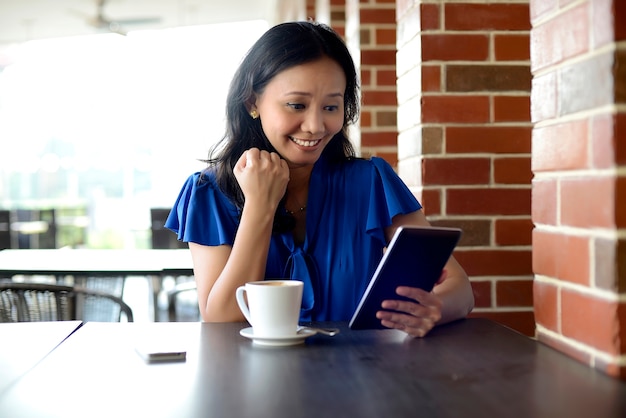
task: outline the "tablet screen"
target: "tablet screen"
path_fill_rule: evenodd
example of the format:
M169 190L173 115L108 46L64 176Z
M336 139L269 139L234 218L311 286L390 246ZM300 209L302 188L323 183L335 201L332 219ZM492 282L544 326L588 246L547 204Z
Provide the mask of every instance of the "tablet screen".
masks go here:
M395 289L399 286L417 287L430 292L440 276L445 265L457 244L462 232L456 228L403 226L397 229L367 287L349 324L351 329L380 329L385 328L376 317L376 312L382 310L381 306L382 300L401 299L407 299L396 294Z

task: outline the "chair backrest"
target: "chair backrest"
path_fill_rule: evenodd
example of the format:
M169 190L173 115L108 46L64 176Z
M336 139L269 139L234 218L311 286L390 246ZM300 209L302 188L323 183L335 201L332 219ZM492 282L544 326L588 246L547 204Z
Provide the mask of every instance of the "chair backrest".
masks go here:
M167 249L188 248L186 243L178 240L176 234L172 231L164 227L165 222L170 212L170 208L151 208L151 238L152 248L157 249Z
M40 249L52 249L57 247L57 240L56 209L16 209L12 217L11 232L14 236L15 242L12 248L16 248L29 249L33 248Z
M2 282L0 286L0 322L26 322L76 320L110 322L119 322L123 312L128 322L133 322L133 315L132 310L121 298L105 292L73 286L42 283Z
M193 322L200 321L200 313L198 305L197 290L195 281L176 284L175 287L167 292L168 300L168 320L171 322Z
M11 248L11 233L10 224L11 220L10 215L10 210L0 210L0 249L7 249Z

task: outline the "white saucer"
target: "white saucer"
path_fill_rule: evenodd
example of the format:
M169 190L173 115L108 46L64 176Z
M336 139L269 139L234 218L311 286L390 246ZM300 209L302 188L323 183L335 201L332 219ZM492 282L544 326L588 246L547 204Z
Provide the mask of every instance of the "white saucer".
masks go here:
M271 337L269 338L254 336L252 327L248 327L240 330L240 335L244 337L252 340L255 345L280 347L278 346L289 346L302 344L306 338L317 334L316 330L303 329L297 333L291 336L281 337Z

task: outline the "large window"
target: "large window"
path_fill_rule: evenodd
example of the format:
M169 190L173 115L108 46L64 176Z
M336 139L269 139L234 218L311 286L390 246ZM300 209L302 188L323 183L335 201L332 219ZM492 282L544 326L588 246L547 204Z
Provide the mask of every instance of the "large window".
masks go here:
M206 157L209 146L223 135L225 95L234 70L249 47L268 27L265 21L235 23L162 30L130 32L127 37L113 34L35 41L15 46L9 52L11 62L0 74L0 207L9 209L83 207L88 218L88 236L86 245L96 247L143 247L149 243L150 208L171 206L186 176L205 166L197 160Z

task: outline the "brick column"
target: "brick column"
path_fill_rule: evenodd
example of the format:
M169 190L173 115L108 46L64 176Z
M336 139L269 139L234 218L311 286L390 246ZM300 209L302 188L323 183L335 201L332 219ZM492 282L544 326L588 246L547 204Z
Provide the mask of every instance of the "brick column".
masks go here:
M307 19L311 19L318 20L317 0L306 0L305 3L305 15Z
M626 44L626 3L621 0L592 0L572 2L546 2L542 0L531 0L533 86L532 91L533 146L532 167L534 171L532 217L536 226L533 236L533 266L535 273L534 296L538 339L568 354L582 362L616 376L626 377L626 211Z
M464 237L455 255L471 277L476 299L474 315L493 318L529 335L534 335L531 256L530 181L530 137L531 130L529 106L531 79L529 64L529 12L527 3L517 1L492 3L397 0L398 38L398 139L399 173L420 198L430 221L435 224L459 226L464 230Z
M329 8L330 20L330 25L334 30L345 38L346 38L346 0L330 0Z
M360 123L361 135L361 152L364 157L375 155L384 158L391 164L395 166L397 162L397 100L396 77L396 19L395 4L389 1L379 0L360 0L359 5L359 23L362 100L362 111Z

